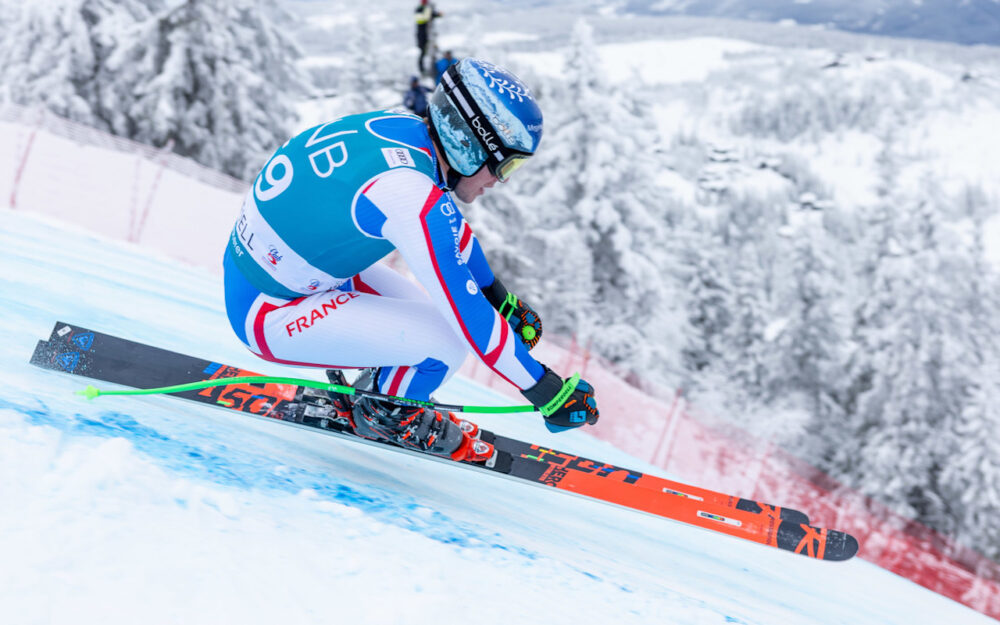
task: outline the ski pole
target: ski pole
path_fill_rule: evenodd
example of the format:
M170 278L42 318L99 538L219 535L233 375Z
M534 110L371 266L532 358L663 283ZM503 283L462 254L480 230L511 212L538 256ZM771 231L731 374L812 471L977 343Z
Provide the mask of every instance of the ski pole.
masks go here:
M241 376L206 380L173 386L145 389L102 390L90 385L75 393L91 400L99 396L116 395L139 395L168 394L234 384L283 384L307 387L345 395L360 396L389 401L399 404L417 406L445 412L484 413L506 413L537 412L538 408L532 405L512 406L472 406L445 404L402 397L357 389L353 387L304 379L266 376Z

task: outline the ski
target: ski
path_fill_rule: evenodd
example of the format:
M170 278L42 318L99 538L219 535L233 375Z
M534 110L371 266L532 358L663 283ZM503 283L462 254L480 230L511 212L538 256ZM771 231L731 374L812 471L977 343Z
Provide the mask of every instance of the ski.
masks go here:
M518 440L495 435L502 448L519 458L547 463L552 466L554 471L576 470L597 475L651 490L657 493L670 495L758 514L770 515L782 521L786 521L796 524L808 524L809 520L806 514L800 511L730 495L652 475L640 473L632 470L570 454Z
M326 391L292 384L244 383L239 378L259 375L254 372L177 353L57 321L48 340L39 341L30 362L39 367L124 386L142 389L191 383L207 379L235 379L229 384L175 393L185 399L282 422L424 458L445 462L557 489L819 559L846 560L857 554L858 542L847 533L810 526L804 513L688 485L480 430L482 439L494 444L497 452L487 464L459 463L355 436L346 421L336 418Z

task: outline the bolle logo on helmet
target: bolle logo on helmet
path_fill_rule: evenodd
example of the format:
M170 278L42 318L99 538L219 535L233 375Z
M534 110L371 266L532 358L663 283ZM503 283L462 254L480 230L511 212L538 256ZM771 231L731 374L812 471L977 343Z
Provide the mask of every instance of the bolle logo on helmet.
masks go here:
M471 119L472 125L489 150L496 151L499 147L494 140L494 133L483 124L481 119L478 115Z
M494 117L491 120L493 126L497 133L504 137L508 145L513 144L516 140L510 125L506 123L501 119Z

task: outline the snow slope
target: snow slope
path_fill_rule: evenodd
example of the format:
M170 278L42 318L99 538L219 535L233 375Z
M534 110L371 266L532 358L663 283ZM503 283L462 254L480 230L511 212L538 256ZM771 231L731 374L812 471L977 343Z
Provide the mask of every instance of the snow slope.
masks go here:
M231 335L223 315L218 278L52 221L0 209L0 245L5 251L0 278L0 364L4 382L0 405L0 623L34 623L507 623L528 618L546 623L841 624L988 623L990 619L860 560L842 564L818 562L563 494L165 398L104 398L89 404L73 395L81 381L27 366L34 345L58 318L196 355L209 356L269 373L289 373L251 357ZM549 435L535 417L486 415L479 421L497 430L639 469L650 468L581 432ZM499 401L489 392L457 379L441 394L444 400Z

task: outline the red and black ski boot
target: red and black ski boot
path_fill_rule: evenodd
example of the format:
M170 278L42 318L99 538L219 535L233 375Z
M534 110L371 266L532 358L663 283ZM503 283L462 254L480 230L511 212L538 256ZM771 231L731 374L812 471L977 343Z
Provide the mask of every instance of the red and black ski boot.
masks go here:
M405 448L448 458L458 461L485 462L493 456L494 450L492 444L468 436L457 423L444 413L424 407L401 405L388 401L362 396L354 401L352 421L355 433L365 438L390 442Z
M422 407L397 404L389 400L380 400L362 396L340 396L351 409L350 423L356 434L366 439L387 441L403 447L452 459L457 461L486 462L494 455L494 446L478 439L479 429L477 425L454 415ZM353 387L361 391L377 391L378 368L362 370ZM329 370L328 375L333 383L341 384L330 375L336 370Z

